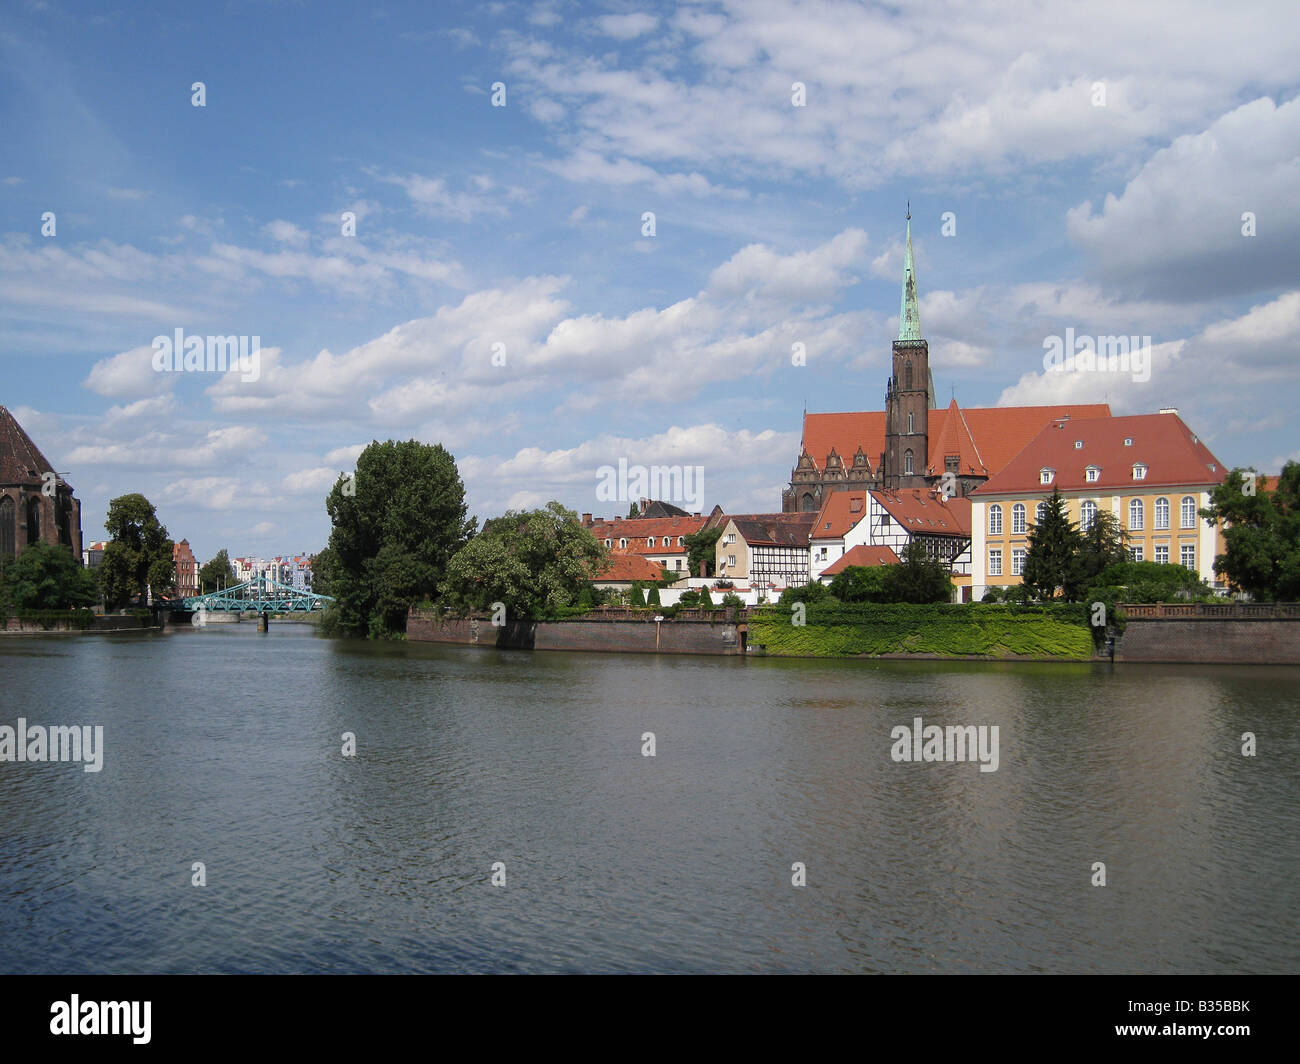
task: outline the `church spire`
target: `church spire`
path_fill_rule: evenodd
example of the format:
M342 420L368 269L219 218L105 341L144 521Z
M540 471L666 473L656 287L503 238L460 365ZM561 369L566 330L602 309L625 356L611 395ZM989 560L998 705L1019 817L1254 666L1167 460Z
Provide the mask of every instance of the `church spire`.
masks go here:
M907 228L903 283L900 307L899 341L918 341L922 339L919 318L919 311L914 269L913 252L910 230L910 201L907 213Z

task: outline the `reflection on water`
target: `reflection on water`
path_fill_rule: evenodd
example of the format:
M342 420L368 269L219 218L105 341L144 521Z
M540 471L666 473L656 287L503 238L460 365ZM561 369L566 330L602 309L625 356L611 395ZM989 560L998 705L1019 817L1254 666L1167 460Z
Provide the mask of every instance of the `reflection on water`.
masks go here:
M750 660L519 652L325 640L303 625L276 624L266 636L243 624L155 636L0 638L0 723L104 725L104 770L96 775L71 764L0 764L0 957L9 972L702 971L1284 972L1300 965L1296 878L1300 868L1300 670L1259 668ZM1001 766L892 762L890 729L920 716L926 724L999 726ZM1259 756L1241 757L1241 735L1256 733ZM341 757L343 732L357 735L357 757ZM642 733L654 732L658 756L642 757ZM1090 886L1094 862L1105 862L1107 886ZM807 866L807 887L791 886L794 862ZM193 862L203 862L207 886L191 886ZM489 884L496 861L505 863L506 886Z

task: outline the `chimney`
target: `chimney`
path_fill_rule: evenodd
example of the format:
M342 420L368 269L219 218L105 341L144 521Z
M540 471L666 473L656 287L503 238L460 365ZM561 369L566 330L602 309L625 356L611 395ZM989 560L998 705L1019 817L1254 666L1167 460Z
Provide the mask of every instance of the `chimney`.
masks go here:
M1159 414L1165 414L1178 415L1178 408L1174 407L1164 407L1159 409Z
M641 497L639 503L638 512L642 515L644 515L649 506L651 500Z
M581 516L581 523L584 528L589 528L593 525L592 513L583 513Z

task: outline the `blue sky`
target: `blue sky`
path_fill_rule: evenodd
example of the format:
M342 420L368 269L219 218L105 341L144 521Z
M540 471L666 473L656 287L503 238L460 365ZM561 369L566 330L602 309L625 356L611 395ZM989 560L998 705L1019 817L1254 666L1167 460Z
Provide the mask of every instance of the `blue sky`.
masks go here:
M799 447L801 410L879 409L897 320L905 204L911 200L922 318L941 404L954 394L964 406L1108 400L1117 414L1175 406L1224 462L1274 470L1300 450L1292 409L1300 380L1300 23L1291 4L933 2L898 8L852 3L354 5L350 3L105 4L10 3L0 24L0 397L78 491L86 540L99 538L107 500L134 490L149 496L174 538L188 537L198 556L317 550L329 535L323 496L370 439L439 441L455 455L478 518L555 499L580 512L625 510L596 500L600 465L701 465L706 509L775 510ZM1044 371L1044 339L1064 332L1151 336L1151 376ZM175 331L261 338L259 375L154 372L151 340ZM807 365L791 365L792 343L805 345ZM205 107L192 106L192 83L204 82Z

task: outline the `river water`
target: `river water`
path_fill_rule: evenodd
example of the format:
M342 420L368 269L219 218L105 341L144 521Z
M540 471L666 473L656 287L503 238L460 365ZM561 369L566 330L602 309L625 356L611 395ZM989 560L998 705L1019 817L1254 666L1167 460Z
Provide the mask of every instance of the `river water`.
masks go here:
M157 635L0 637L0 725L103 725L103 770L89 773L76 763L0 762L0 970L7 972L322 972L407 971L646 972L1282 972L1300 969L1300 668L774 660L533 652L328 640L306 625L275 623L266 635L247 623ZM894 762L892 728L923 724L998 726L998 770L968 762ZM1256 735L1257 755L1242 756L1242 733ZM356 756L342 756L343 732L355 733ZM654 733L655 757L642 756L645 732Z

